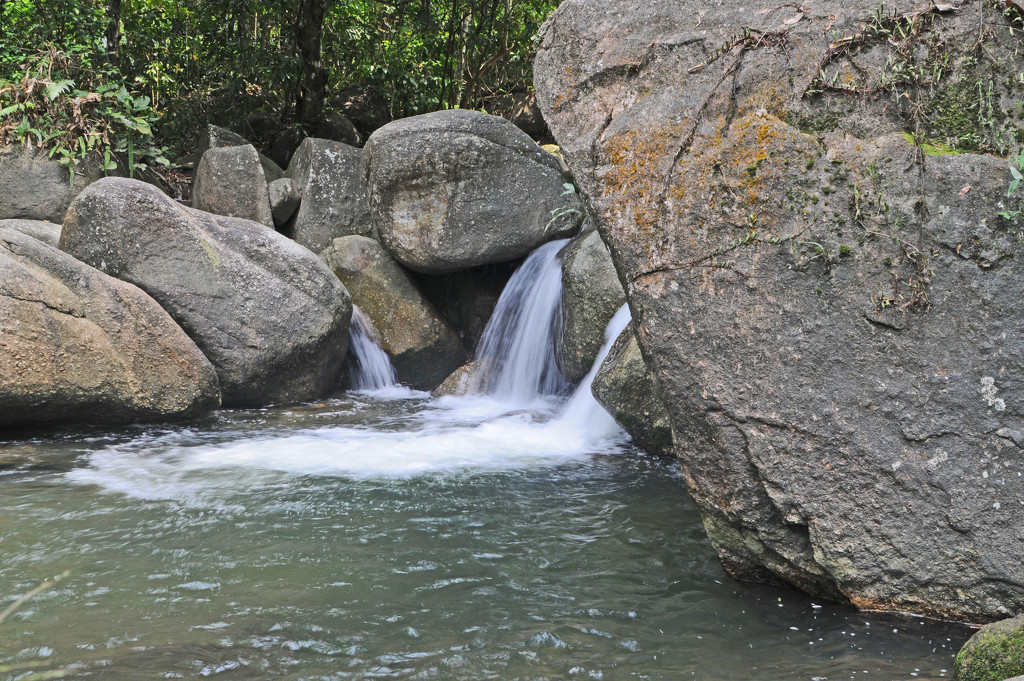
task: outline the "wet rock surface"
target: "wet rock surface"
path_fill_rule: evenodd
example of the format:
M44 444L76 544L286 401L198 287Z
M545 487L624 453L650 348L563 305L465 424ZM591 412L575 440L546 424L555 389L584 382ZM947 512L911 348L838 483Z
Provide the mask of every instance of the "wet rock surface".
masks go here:
M562 254L562 332L556 339L556 355L561 371L570 380L577 383L590 371L604 342L605 329L614 314L626 301L625 293L618 279L609 251L596 229L577 237L567 245Z
M106 179L92 185L70 208L60 243L61 249L113 276L141 287L167 310L217 368L225 406L254 406L316 399L330 390L339 375L347 348L351 303L343 286L315 255L283 236L259 224L237 218L224 217L182 207L149 185L127 179Z
M1002 12L979 2L922 8L908 2L887 3L884 17L866 3L823 2L806 9L777 4L663 0L614 3L567 0L546 25L535 65L537 100L583 191L591 198L635 314L637 336L665 398L685 479L725 567L738 577L792 583L816 595L849 599L861 607L903 610L969 621L989 620L1024 610L1024 565L1015 556L1024 539L1019 517L1024 481L1017 432L1024 431L1022 316L1021 222L999 216L1009 180L1007 160L974 151L1015 152L1004 145L1017 134L1012 83L982 74L968 48L979 41L1000 70L1024 71ZM972 108L963 89L981 78L991 109ZM899 60L929 74L894 84L892 67Z
M661 400L659 391L642 356L632 323L617 338L595 377L591 389L595 398L642 449L653 455L669 457L674 456L671 427L668 413Z

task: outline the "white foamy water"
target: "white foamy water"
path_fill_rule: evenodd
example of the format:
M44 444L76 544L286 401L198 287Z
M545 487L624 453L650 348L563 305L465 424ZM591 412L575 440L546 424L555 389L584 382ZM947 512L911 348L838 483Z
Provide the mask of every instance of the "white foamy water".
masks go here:
M380 346L376 330L370 320L358 306L353 305L352 319L349 334L350 343L349 348L350 368L352 384L355 390L378 391L397 385L397 376L389 356Z
M604 335L605 340L592 367L580 384L566 405L560 419L565 427L586 432L596 438L610 438L621 432L619 426L593 396L591 388L596 375L615 341L631 321L631 313L627 304L623 304L608 323Z
M273 428L238 437L234 431L197 431L192 429L143 437L95 451L90 456L90 465L67 473L68 480L98 486L138 498L195 501L216 490L240 491L292 475L338 476L351 479L406 478L430 474L444 475L535 468L620 450L628 441L621 432L592 433L556 418L557 403L549 403L546 410L511 410L509 405L487 397L445 398L437 400L406 400L405 411L397 416L382 418L375 412L363 423L310 427L299 421L290 429ZM378 405L387 402L382 391L371 396ZM400 397L423 395L395 390ZM318 414L311 412L306 422Z

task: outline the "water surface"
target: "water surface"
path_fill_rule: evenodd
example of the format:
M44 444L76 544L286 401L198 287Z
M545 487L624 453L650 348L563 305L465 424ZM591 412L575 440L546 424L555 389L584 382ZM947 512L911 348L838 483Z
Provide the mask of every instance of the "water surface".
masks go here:
M954 654L972 631L919 618L867 613L810 599L792 591L740 584L723 575L674 464L639 454L622 436L591 438L558 419L559 404L541 401L516 411L486 398L434 400L399 388L376 395L356 394L302 408L226 411L188 426L97 431L0 445L0 452L33 450L37 457L66 463L52 470L13 469L0 476L0 608L44 579L70 569L70 576L32 600L0 627L0 665L35 661L89 679L193 678L207 676L244 679L709 679L915 679L949 677Z

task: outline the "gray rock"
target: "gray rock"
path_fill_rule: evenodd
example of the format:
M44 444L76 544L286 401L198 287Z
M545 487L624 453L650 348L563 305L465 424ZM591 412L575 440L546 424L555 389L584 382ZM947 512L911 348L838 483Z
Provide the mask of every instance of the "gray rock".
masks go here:
M0 229L12 229L28 235L51 246L57 246L60 237L62 226L61 224L38 220L12 219L0 220Z
M578 236L566 246L563 252L562 269L563 292L562 297L562 330L556 342L556 356L560 368L569 381L578 382L590 371L604 342L605 329L614 314L626 301L625 293L619 281L609 251L596 230Z
M11 219L18 218L61 223L72 200L89 184L104 175L94 159L86 159L77 164L73 184L68 170L56 160L49 158L47 150L18 145L0 146L0 188L0 219Z
M483 365L478 361L474 360L457 369L442 382L432 393L432 397L444 397L449 396L456 397L479 393L484 383Z
M198 140L195 161L197 165L205 153L210 148L231 147L238 147L250 144L250 142L241 135L215 125L208 124L203 131ZM282 168L269 157L259 152L260 164L264 171L266 184L272 182L284 176Z
M594 379L591 389L594 397L643 450L652 455L674 457L671 427L668 413L660 397L660 393L643 358L631 323L615 341Z
M288 170L288 176L296 182L302 197L294 222L285 229L285 233L292 237L300 244L317 253L330 246L333 239L353 234L371 236L373 232L364 186L360 173L362 150L337 142L315 138L305 138L295 153Z
M212 148L204 153L194 173L192 193L192 206L197 209L223 216L236 217L257 222L273 229L274 225L266 179L256 151L252 145L247 144L243 146Z
M557 162L524 133L504 119L474 111L448 110L400 120L386 125L371 135L365 146L365 174L374 223L382 244L404 265L419 272L442 273L521 257L543 242L573 233L582 217L582 205L576 193L567 193Z
M343 143L354 147L359 145L360 139L358 132L353 124L344 114L334 111L329 111L325 113L324 118L317 131L317 137Z
M953 681L1015 681L1013 677L1024 680L1024 618L1024 614L1013 618L1000 621L983 627L969 639L957 655L953 672Z
M254 222L210 214L181 206L148 185L129 180L106 179L92 185L70 207L60 242L61 249L113 276L140 286L163 306L196 343L218 370L225 406L251 406L317 399L332 387L340 371L346 351L351 305L346 290L315 255L283 236Z
M268 192L274 224L279 228L284 227L294 215L300 205L301 195L297 184L290 178L281 178L271 183L268 187Z
M687 484L725 568L741 578L786 581L819 596L848 599L860 607L894 609L967 621L985 621L1024 610L1024 526L1019 521L1024 479L1012 431L1024 432L1024 261L1019 243L1021 223L998 216L1009 180L1007 162L989 154L947 154L939 144L998 150L1020 124L1012 115L1020 91L976 69L978 23L992 27L981 48L1007 74L1024 70L1000 10L973 0L950 12L901 0L885 7L916 27L903 38L893 22L865 27L874 5L828 0L807 11L770 2L713 3L696 0L628 1L566 0L547 23L534 67L540 107L584 194L590 197L636 316L637 337L664 397ZM893 40L938 82L892 82ZM992 83L992 117L981 121L963 88L979 80ZM902 134L916 132L931 146L913 147ZM852 38L831 48L835 35Z
M90 423L115 424L195 416L220 406L220 394L216 373L206 357L157 303L137 287L105 275L57 249L17 231L0 228L0 354L0 426L7 427L46 423Z
M391 358L400 382L422 390L432 390L467 359L465 351L454 331L422 295L405 272L375 240L357 235L336 238L321 256L350 291L353 301L370 319L380 335L381 346Z

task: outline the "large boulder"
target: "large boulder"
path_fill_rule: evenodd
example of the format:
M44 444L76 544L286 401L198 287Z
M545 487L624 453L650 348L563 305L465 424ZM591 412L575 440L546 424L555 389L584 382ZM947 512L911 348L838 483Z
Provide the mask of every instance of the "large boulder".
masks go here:
M877 12L876 3L827 0L807 9L761 0L732 4L698 0L566 0L547 23L534 67L538 101L584 193L591 198L635 314L637 337L665 399L685 479L725 568L741 578L786 581L821 597L845 598L862 607L901 610L968 621L990 620L1024 610L1021 448L1024 444L1024 270L1018 197L1003 209L1010 177L1005 159L971 150L1016 152L1018 89L991 73L1024 71L1002 10L980 0L924 6L900 0Z
M283 231L301 244L317 254L327 248L335 238L356 234L365 236L372 235L373 228L369 213L363 181L360 173L362 150L339 142L316 138L306 138L299 146L292 159L288 169L288 176L295 181L302 198L293 220Z
M21 145L0 146L0 208L0 219L20 218L58 223L62 221L70 202L87 186L104 175L97 161L91 158L78 162L73 179L65 166L50 157L47 150Z
M234 132L212 124L207 124L198 138L195 159L197 165L207 150L214 148L233 147L240 147L251 144L246 138ZM258 152L260 164L263 169L266 183L270 183L284 176L284 170L268 156Z
M14 219L0 220L0 229L10 229L21 232L47 244L53 246L57 246L60 236L62 228L62 224L38 220Z
M350 292L354 303L369 317L380 336L381 347L390 355L400 382L418 389L431 390L466 361L466 353L456 334L415 286L406 273L375 240L357 235L336 238L321 256Z
M522 257L545 241L571 234L582 219L582 204L571 185L566 185L556 160L511 123L498 117L467 110L448 110L399 120L378 129L365 145L365 174L372 215L381 243L404 265L419 272L442 273Z
M92 423L113 424L194 416L215 408L221 403L217 375L206 357L158 304L137 287L101 273L55 248L14 230L0 229L0 355L0 425L4 428L42 423Z
M139 286L160 303L183 328L216 367L226 406L251 406L316 399L333 387L346 353L351 304L345 288L315 255L278 233L248 220L218 216L178 205L151 186L125 179L106 179L94 184L70 206L60 242L61 249L109 274Z
M970 638L959 652L956 658L953 676L954 681L1014 681L1014 678L1024 678L1024 618L1024 614L985 626Z
M626 301L625 293L619 281L608 249L596 229L581 235L569 243L563 252L562 267L562 329L556 340L556 356L560 368L569 381L578 382L590 371L604 342L605 329L615 313Z
M267 182L256 150L250 143L242 146L211 148L204 153L194 173L192 192L192 206L197 209L223 216L236 217L257 222L273 229L274 224Z
M631 323L614 342L593 380L591 391L595 398L620 426L630 434L636 444L649 454L667 457L674 456L670 419L653 378L644 360Z

